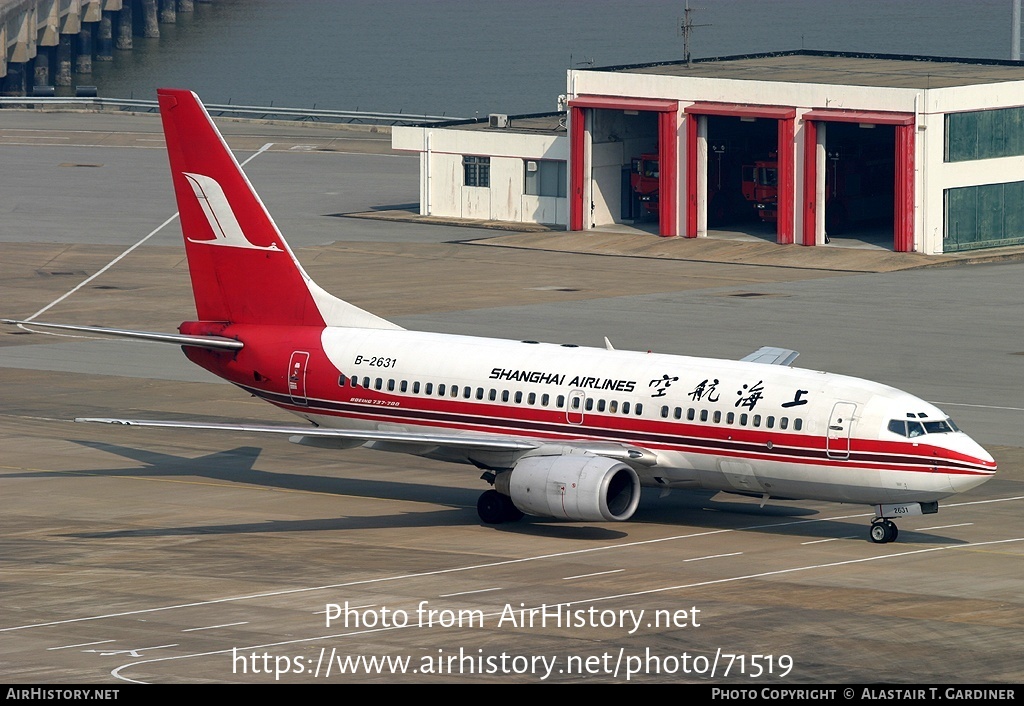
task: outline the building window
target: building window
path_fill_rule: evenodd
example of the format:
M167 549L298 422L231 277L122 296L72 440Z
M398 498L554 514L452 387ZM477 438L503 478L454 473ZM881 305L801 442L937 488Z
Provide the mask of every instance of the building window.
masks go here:
M489 175L490 157L468 156L464 156L463 161L465 186L482 187L489 187Z
M943 251L947 253L981 248L1024 244L1024 181L945 189L945 222L943 242Z
M538 196L561 197L566 197L566 188L567 174L565 161L545 160L527 160L525 164L525 194Z
M946 114L945 121L946 132L945 162L953 162L1024 155L1024 107L1009 108Z

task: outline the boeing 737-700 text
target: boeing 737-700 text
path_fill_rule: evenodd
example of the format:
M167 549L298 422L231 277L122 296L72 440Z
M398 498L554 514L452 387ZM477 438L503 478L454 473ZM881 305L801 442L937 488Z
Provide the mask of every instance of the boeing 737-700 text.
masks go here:
M298 444L334 448L367 447L474 465L492 487L481 495L477 508L484 523L508 522L527 514L581 521L628 520L637 508L642 485L664 489L706 489L769 498L822 500L874 506L875 516L868 535L876 543L892 542L898 534L893 518L937 512L940 499L974 488L996 473L992 457L932 404L892 387L852 377L789 367L797 352L765 347L738 361L592 348L409 331L326 293L306 275L196 95L183 90L160 90L159 101L198 317L169 334L52 324L44 325L179 344L190 360L252 394L309 421L311 426L289 427L117 419L87 419L129 425L282 433Z

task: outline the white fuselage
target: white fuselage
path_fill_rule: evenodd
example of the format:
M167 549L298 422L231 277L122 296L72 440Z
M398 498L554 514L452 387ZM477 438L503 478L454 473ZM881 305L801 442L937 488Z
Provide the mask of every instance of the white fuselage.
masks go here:
M466 434L497 434L552 443L581 442L637 447L655 457L635 466L644 485L711 489L782 498L801 498L869 504L931 502L978 485L994 473L992 457L956 427L914 437L890 431L893 420L943 428L947 417L933 405L894 388L857 378L776 365L407 331L327 327L321 332L321 350L295 350L290 365L302 368L288 396L262 394L266 398L322 426L402 432L444 429ZM418 445L376 444L380 448L472 463L485 468L511 468L523 452L468 452Z

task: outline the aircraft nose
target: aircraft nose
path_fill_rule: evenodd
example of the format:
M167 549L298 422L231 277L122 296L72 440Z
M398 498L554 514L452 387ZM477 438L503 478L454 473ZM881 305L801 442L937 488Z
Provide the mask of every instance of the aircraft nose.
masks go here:
M974 458L979 462L989 467L993 473L996 469L996 462L989 452L986 450L971 437L966 436L965 441L967 446L966 453Z
M958 439L955 450L966 458L971 460L974 472L967 472L951 475L950 482L955 491L959 493L977 487L992 477L997 469L997 465L993 457L979 444L970 437L964 435L962 439Z

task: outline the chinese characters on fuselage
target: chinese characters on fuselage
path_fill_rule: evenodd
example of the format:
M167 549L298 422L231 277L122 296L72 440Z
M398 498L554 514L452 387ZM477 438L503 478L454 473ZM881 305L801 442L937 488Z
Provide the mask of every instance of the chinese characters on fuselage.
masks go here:
M494 367L489 374L489 379L548 385L565 386L575 389L601 390L619 392L634 392L638 386L635 380L610 378L582 375L572 375L555 371L523 370ZM747 409L752 411L765 396L765 390L763 378L753 382L743 383L737 391L734 407ZM719 378L705 378L686 394L694 402L718 403L721 398L721 384ZM649 381L647 387L652 398L666 397L672 385L679 381L681 377L667 374ZM783 409L807 404L809 391L798 389L792 392L792 399L782 404Z

